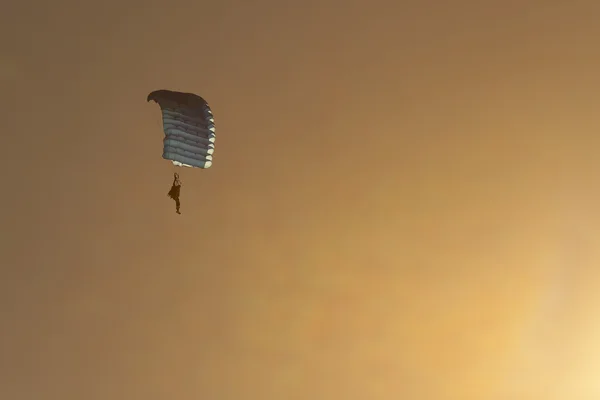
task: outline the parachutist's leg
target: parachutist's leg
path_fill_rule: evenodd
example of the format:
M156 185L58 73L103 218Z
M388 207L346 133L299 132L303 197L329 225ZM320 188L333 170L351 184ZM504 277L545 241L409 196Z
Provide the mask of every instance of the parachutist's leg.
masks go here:
M175 199L176 203L176 211L179 215L180 213L180 202L179 198L177 198Z

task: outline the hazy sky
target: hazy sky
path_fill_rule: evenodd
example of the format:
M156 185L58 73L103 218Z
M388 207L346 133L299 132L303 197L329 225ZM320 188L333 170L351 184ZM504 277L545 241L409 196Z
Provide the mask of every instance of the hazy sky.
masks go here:
M354 1L348 0L258 1L12 1L0 12L0 70L3 194L0 198L0 398L14 400L564 400L600 399L600 113L600 4L596 1ZM163 133L158 105L144 100L156 88L197 92L209 101L218 123L214 167L206 171L182 169L182 216L174 213L174 203L166 197L175 167L161 158Z

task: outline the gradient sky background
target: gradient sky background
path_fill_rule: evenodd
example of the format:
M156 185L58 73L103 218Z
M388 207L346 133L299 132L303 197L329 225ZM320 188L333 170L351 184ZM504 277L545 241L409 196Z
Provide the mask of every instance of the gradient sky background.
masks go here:
M400 400L584 400L600 398L600 113L600 4L596 1L396 1L306 0L296 3L271 0L169 1L10 1L0 13L1 171L4 191L0 199L0 398L14 400ZM159 106L145 101L148 92L162 88L195 92L209 99L217 121L217 148L214 167L206 171L182 170L182 216L175 215L173 202L166 197L175 168L163 159Z

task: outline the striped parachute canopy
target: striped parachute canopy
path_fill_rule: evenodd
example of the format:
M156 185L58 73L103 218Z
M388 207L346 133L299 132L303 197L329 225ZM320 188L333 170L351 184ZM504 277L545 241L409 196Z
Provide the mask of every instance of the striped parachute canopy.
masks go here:
M210 107L203 98L194 94L163 90L157 90L148 95L147 101L154 101L161 107L163 123L164 139L163 158L172 161L173 165L208 169L212 164L212 156L214 152L215 132L214 119Z

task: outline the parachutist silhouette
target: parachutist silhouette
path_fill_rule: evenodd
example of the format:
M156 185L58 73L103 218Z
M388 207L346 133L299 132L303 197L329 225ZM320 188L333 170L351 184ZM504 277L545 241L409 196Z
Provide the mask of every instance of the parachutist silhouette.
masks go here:
M171 188L169 192L168 191L168 196L174 200L175 200L176 204L176 210L177 214L181 214L180 209L180 202L179 197L180 195L181 183L179 179L179 175L176 173L174 173L174 180Z
M195 169L209 169L212 165L212 159L215 148L215 118L210 107L203 97L191 93L177 92L169 90L156 90L147 95L147 100L157 103L160 108L162 116L164 137L163 142L162 158L171 162L174 166ZM176 202L176 212L180 215L180 192L182 184L176 172L172 186L167 195Z

